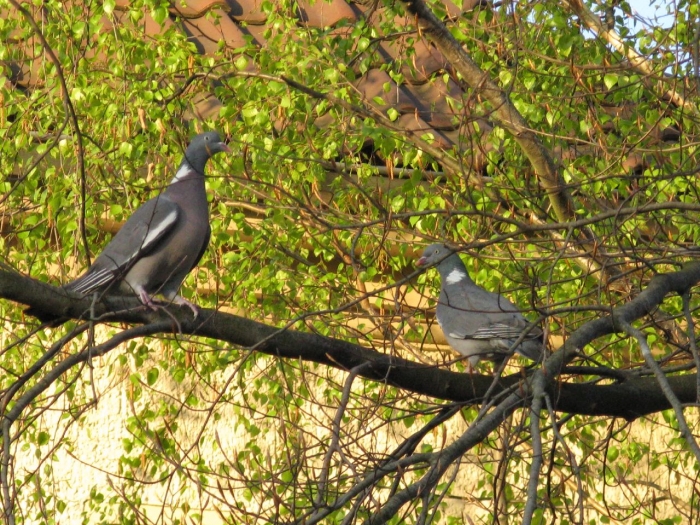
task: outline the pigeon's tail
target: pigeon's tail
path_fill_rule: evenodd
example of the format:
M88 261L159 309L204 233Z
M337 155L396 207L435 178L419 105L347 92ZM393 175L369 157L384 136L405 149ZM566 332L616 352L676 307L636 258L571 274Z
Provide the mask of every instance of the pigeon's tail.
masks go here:
M106 286L112 282L114 278L114 271L104 268L91 272L89 271L77 279L65 285L64 288L69 292L81 295L86 295Z

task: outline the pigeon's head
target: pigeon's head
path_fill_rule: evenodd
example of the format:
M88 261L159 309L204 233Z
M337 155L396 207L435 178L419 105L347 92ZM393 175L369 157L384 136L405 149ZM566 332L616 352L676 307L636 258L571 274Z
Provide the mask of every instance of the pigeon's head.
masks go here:
M454 251L449 248L445 245L441 243L428 245L421 256L416 262L416 266L421 267L430 266L438 264L438 265L447 258L454 254Z
M215 131L211 131L209 132L201 133L193 138L187 149L186 154L189 158L190 154L202 156L203 154L207 159L215 154L221 152L225 152L230 153L231 151L227 144L221 139L219 133Z
M230 152L231 151L227 144L221 140L220 135L215 131L201 133L193 138L186 150L183 162L183 166L188 165L197 173L204 174L204 169L207 162L214 154L221 152Z

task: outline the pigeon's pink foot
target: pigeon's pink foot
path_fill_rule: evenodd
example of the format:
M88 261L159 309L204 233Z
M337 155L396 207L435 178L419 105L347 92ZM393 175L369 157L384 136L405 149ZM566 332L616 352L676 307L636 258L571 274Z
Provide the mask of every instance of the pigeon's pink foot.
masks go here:
M144 289L138 291L138 296L141 302L152 310L156 311L159 307L152 299Z
M182 306L187 306L193 313L195 319L199 316L199 309L197 306L186 299L178 295L177 295L171 300L174 304Z

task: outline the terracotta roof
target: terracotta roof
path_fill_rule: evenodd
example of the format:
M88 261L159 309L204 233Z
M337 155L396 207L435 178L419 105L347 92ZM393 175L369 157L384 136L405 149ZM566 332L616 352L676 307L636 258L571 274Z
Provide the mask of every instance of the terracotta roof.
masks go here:
M396 108L402 116L399 122L412 129L433 133L441 147L448 148L458 143L460 120L446 99L447 95L458 101L462 96L462 90L453 82L433 81L437 74L448 69L449 65L440 52L428 41L411 30L413 22L409 17L399 17L398 21L409 30L395 38L385 39L381 37L370 43L374 67L359 76L354 86L371 102L379 96L384 102L372 102L376 108L384 112L391 107ZM174 27L185 34L201 54L215 56L224 49L234 53L245 53L248 46L264 46L268 15L264 12L262 0L172 0L168 16L160 25L154 20L149 10L144 8L137 22L129 14L130 0L117 0L113 18L104 16L103 30L112 30L113 25L131 24L143 32L145 38L154 38ZM346 34L363 17L376 26L380 36L382 23L392 17L385 8L373 10L371 2L366 5L339 0L302 0L297 3L297 13L287 13L297 17L300 27L328 29L330 37ZM42 51L32 37L28 39L21 35L12 35L14 43L18 44L18 53L5 63L11 71L10 80L18 88L29 90L41 86L46 60ZM204 118L214 116L219 106L213 96L206 95L198 102L195 113ZM381 67L388 62L399 62L406 81L399 86ZM445 12L453 18L470 7L469 1L459 7L450 1L445 0ZM317 124L321 126L331 125L332 119L319 119ZM41 20L42 10L32 6L34 16ZM18 17L17 13L11 9L2 15ZM255 68L251 59L249 69Z
M347 55L347 64L353 70L355 89L377 110L387 114L393 108L397 124L407 129L431 134L435 145L446 150L455 148L481 156L494 146L479 137L486 137L492 127L482 117L479 121L479 134L474 131L473 118L465 108L466 90L455 81L447 60L433 44L415 30L414 21L410 16L399 16L374 2L341 0L297 0L295 12L283 13L297 19L299 27L326 31L328 38L352 38L351 33L356 24L371 24L377 35L362 52L363 66L357 56ZM141 31L146 39L155 39L168 30L181 31L200 53L221 60L233 60L244 54L248 59L246 70L256 71L255 54L265 43L273 24L268 25L269 14L263 8L263 0L171 0L168 15L160 25L153 18L149 9L131 7L131 0L117 0L113 16L103 16L103 29L112 31L114 26L131 25ZM10 35L12 55L4 64L13 88L29 91L42 85L50 67L41 47L34 36L15 33ZM222 105L211 92L203 92L196 95L191 117L203 118L216 117ZM480 0L441 0L444 20L450 20L462 16L464 12L485 4ZM615 132L615 118L635 110L631 105L613 105L602 110L607 120L599 126L604 133ZM677 141L680 131L672 126L653 130L650 136L659 141ZM623 169L635 171L645 166L642 160L630 154ZM405 30L396 34L384 35L385 22L397 22ZM577 148L564 155L565 146L556 146L555 155L563 160L577 156ZM332 116L324 115L314 121L318 127L325 128L334 124ZM403 76L399 83L387 73L387 64L395 65ZM33 4L25 3L38 22L46 14ZM0 16L17 18L19 14L9 7ZM88 54L105 53L96 46L88 47ZM283 10L282 4L266 3L274 9ZM140 17L133 17L131 9L141 9ZM79 0L71 0L70 5L83 5ZM354 46L348 53L358 53ZM110 57L100 56L105 62Z

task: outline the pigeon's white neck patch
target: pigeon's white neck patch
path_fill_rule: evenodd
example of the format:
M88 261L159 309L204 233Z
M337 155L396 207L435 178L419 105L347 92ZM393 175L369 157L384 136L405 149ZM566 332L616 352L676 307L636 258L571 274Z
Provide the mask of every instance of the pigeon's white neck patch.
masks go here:
M174 178L172 179L171 184L177 182L184 180L190 173L190 172L194 171L188 163L183 163L178 170Z
M447 284L455 284L460 282L466 278L467 274L463 271L455 267L447 276L445 280Z

